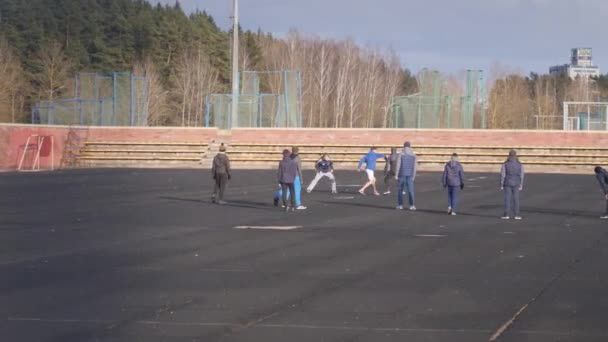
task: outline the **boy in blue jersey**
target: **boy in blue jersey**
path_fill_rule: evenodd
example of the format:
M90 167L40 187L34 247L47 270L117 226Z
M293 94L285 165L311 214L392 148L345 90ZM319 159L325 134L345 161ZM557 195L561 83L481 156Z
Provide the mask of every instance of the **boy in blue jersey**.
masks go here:
M376 152L376 147L371 147L369 152L361 158L357 168L358 168L358 171L365 171L368 177L368 181L359 191L360 195L365 195L365 190L371 186L376 196L380 196L377 190L376 185L376 179L375 175L376 165L378 159L386 159L385 155ZM364 169L363 166L364 163L366 166Z

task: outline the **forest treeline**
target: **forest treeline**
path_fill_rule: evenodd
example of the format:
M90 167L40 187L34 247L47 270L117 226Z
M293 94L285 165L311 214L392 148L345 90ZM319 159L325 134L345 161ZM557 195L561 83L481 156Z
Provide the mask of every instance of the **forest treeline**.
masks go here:
M172 5L155 5L143 0L0 0L0 122L28 122L30 109L37 101L71 97L74 90L73 75L78 72L132 71L149 79L150 94L149 107L151 125L169 125L190 126L201 125L205 108L204 99L209 94L230 92L231 32L220 29L210 14L199 11L187 15L177 1ZM417 78L407 69L396 52L388 48L360 46L350 39L327 39L292 31L280 38L259 30L240 32L241 41L239 61L241 70L301 70L303 83L303 124L307 127L386 127L390 124L391 97L417 93ZM530 128L536 116L561 116L561 103L566 100L593 100L608 95L608 75L591 81L573 80L566 77L498 72L488 82L488 127L493 128ZM452 89L452 93L462 93L463 89Z

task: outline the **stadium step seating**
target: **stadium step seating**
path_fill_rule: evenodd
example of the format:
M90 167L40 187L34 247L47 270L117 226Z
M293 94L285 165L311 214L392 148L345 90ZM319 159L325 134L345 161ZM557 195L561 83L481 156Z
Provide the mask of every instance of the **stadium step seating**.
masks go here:
M147 142L138 143L120 142L87 142L80 157L81 164L85 166L100 167L206 167L220 145L215 142L207 143L169 143ZM608 165L608 148L593 148L534 146L512 147L517 149L521 160L532 170L539 169L545 171L582 171L596 165ZM458 152L461 162L471 170L493 170L501 165L512 146L436 146L422 145L413 147L418 156L421 169L430 170L440 170L442 165L448 160L453 152ZM281 151L287 146L274 144L238 143L230 144L227 138L228 152L235 168L274 168L281 157ZM310 169L323 153L329 153L337 168L354 168L362 155L369 150L368 146L359 145L337 144L328 145L322 144L310 145L299 145L301 157L305 168ZM390 153L390 145L377 146L380 153ZM379 160L381 168L384 162Z

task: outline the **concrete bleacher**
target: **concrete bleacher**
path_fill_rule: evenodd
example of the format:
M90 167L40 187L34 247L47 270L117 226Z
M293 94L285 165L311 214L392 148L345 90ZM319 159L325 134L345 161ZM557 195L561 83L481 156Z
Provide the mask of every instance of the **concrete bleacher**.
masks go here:
M414 150L419 157L420 169L425 170L439 170L454 151L459 154L461 162L470 170L488 171L496 169L502 163L511 148L517 149L521 160L529 169L547 172L573 172L588 171L589 167L608 164L608 148L532 146L479 146L413 145ZM217 151L218 144L214 142L204 143L118 142L96 141L86 143L81 156L83 166L94 167L202 167L208 164ZM282 150L290 146L264 143L240 143L228 144L228 152L234 168L274 168L281 157ZM310 169L323 153L329 153L337 168L354 168L361 157L369 150L369 146L353 144L300 144L300 155L306 169ZM378 145L378 152L388 154L392 145Z

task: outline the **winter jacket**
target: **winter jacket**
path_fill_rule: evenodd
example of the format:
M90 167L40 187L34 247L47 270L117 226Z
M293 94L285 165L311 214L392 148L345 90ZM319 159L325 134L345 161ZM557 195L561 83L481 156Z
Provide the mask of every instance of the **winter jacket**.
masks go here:
M297 175L300 179L301 182L303 182L302 163L300 158L298 154L292 154L291 157L296 163L297 165Z
M333 163L331 160L327 160L321 159L315 164L315 168L317 172L326 173L333 172Z
M410 177L415 178L417 171L417 157L414 153L412 149L407 146L400 155L399 153L399 158L397 164L396 174L399 178Z
M524 179L524 168L520 161L516 158L510 158L502 165L501 172L501 187L523 187Z
M464 171L462 165L456 160L452 160L445 164L444 171L442 181L444 187L448 186L453 187L460 187L464 182Z
M393 176L396 175L397 163L399 159L399 154L396 153L396 149L393 148L391 152L392 152L388 157L387 155L387 160L384 171L385 175L389 175Z
M602 168L602 170L601 172L596 174L596 177L604 194L608 194L608 172L607 170Z
M290 157L286 157L279 163L278 172L278 182L282 184L291 184L295 182L295 179L298 175L298 166L296 161Z
M228 175L230 178L230 161L228 157L225 152L219 152L214 158L212 164L212 171L213 179L216 179L216 176L221 175Z
M361 158L357 168L361 168L363 164L366 164L366 169L369 170L375 171L376 169L377 160L380 159L386 158L387 157L383 154L377 153L374 151L369 151L366 155Z

